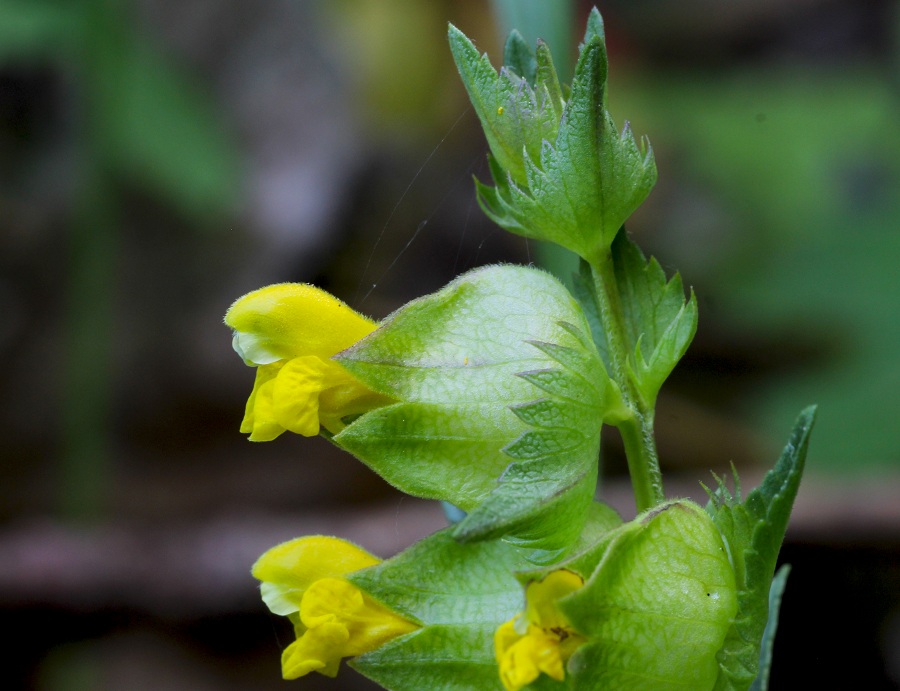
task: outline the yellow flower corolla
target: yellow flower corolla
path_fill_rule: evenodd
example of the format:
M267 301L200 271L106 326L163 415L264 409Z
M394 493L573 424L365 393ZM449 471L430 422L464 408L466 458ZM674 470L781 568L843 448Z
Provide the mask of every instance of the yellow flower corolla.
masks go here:
M284 650L282 657L282 671L285 679L294 679L315 671L330 677L336 676L342 658L356 656L374 650L393 638L418 630L418 625L401 617L376 601L344 578L352 572L377 564L380 560L351 543L333 537L311 536L288 541L269 550L261 556L252 569L253 576L261 581L261 596L272 612L289 617L293 623L297 639Z
M371 333L377 325L325 291L307 284L283 283L261 288L238 299L226 313L225 323L234 330L233 347L247 364L258 368L253 389L248 400L241 429L253 441L271 441L287 430L306 436L316 436L322 427L335 434L344 428L341 418L362 413L389 402L386 398L371 391L330 358Z
M575 631L556 606L559 599L570 594L582 586L584 582L580 576L568 570L559 570L550 573L543 580L530 583L526 589L526 606L524 617L520 614L499 627L494 638L495 652L499 667L501 681L507 691L518 691L535 680L542 672L559 681L564 680L564 666L568 659L586 639Z

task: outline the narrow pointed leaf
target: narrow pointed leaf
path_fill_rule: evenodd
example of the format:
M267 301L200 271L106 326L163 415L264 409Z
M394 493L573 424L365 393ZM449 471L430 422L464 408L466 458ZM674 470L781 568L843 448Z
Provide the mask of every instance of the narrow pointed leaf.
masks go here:
M775 637L777 632L780 607L782 598L790 571L790 566L786 564L781 567L772 581L769 594L768 620L764 632L760 648L759 669L758 674L749 691L767 691L771 669Z
M816 408L811 407L804 410L798 418L790 439L775 467L766 475L760 487L752 491L743 502L727 493L713 493L707 509L723 537L737 578L739 610L723 647L718 654L719 671L715 691L746 691L760 674L760 660L766 661L761 648L769 617L777 615L777 608L770 607L770 595L776 562L802 475Z
M596 348L608 371L612 371L608 353L608 347L597 297L591 266L582 258L579 263L579 271L572 277L573 294L581 306L589 325Z
M537 68L537 62L535 54L522 36L517 30L512 30L509 35L504 47L504 56L503 65L513 70L516 74L525 79L529 86L534 87Z

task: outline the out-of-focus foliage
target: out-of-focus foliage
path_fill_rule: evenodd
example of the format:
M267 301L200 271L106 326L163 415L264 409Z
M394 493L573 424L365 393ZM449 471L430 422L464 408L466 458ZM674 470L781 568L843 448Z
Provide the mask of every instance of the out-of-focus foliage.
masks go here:
M456 116L452 96L455 83L448 79L452 65L447 51L434 49L434 36L445 31L447 17L445 3L423 2L416 0L340 0L321 3L326 27L331 30L337 55L343 63L359 97L357 116L372 127L371 136L377 138L387 136L398 146L405 139L429 146L436 129L446 128Z
M72 127L67 144L74 152L67 211L69 263L64 344L67 357L61 382L64 453L60 465L63 511L71 517L96 517L105 502L110 476L111 346L114 336L112 297L115 293L114 268L118 257L119 209L124 183L150 192L197 221L223 213L232 206L237 179L236 157L209 102L149 44L132 19L129 0L82 0L68 3L55 0L1 0L0 5L0 67L43 68L53 71L73 87Z
M896 97L890 84L869 66L839 70L819 69L747 71L730 77L700 79L687 73L625 79L614 89L630 112L640 114L636 128L654 132L660 148L683 167L690 180L712 192L718 215L713 228L682 227L681 240L666 246L666 253L691 281L715 292L713 319L730 327L819 353L819 358L759 385L754 404L761 426L771 428L808 400L819 400L822 421L817 462L832 468L886 467L899 463L900 436L893 418L900 402L900 374L896 354L900 348L900 273L895 269L900 258L900 198L894 193L900 183L900 135ZM706 241L720 252L714 261L701 248Z
M154 191L189 214L203 216L230 206L236 183L236 157L213 110L200 91L151 44L130 19L130 2L119 0L82 0L70 3L53 0L1 0L0 5L0 63L19 65L49 64L75 80L80 99L85 153L113 174L119 174Z

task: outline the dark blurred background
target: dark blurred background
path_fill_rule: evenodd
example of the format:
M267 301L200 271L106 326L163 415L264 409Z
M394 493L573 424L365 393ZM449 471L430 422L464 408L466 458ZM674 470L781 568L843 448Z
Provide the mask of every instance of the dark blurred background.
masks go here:
M232 300L261 285L287 280L315 282L376 319L472 267L493 262L547 262L565 275L566 261L491 225L476 206L471 176L487 177L484 139L452 64L445 36L451 20L499 63L502 36L512 26L551 41L560 71L569 72L590 4L584 2L407 0L0 0L0 386L3 439L0 460L0 605L6 634L5 689L281 689L279 654L292 637L287 622L266 613L248 569L257 556L279 540L310 533L340 534L385 557L445 524L439 506L402 497L365 468L324 441L285 436L269 444L248 444L237 431L253 375L234 354L221 318ZM735 463L749 489L774 461L796 415L809 402L821 404L807 473L782 557L793 565L777 640L772 688L900 688L900 251L900 7L888 0L609 0L603 3L611 63L610 109L652 140L661 178L654 192L628 225L637 242L698 291L701 324L693 346L665 389L658 408L659 443L670 496L704 497L699 482ZM618 439L604 439L604 496L628 518L634 512ZM315 675L292 685L306 689L371 689L356 673L345 669L334 682Z

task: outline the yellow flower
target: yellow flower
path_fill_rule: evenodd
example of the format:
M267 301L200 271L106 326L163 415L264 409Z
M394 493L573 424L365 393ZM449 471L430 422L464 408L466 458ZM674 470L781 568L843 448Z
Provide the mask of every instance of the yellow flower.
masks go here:
M240 432L249 433L251 441L270 441L287 430L306 436L316 436L322 426L333 434L344 428L342 417L357 415L389 402L387 398L371 391L330 358L360 340L377 328L376 324L326 292L307 284L282 283L262 288L239 298L226 313L225 323L234 330L233 347L248 365L258 367L255 383L247 404Z
M507 691L517 691L537 679L541 672L560 682L564 679L564 666L568 659L586 639L574 630L556 606L558 600L580 588L584 582L580 576L570 571L561 569L550 573L543 580L530 583L526 589L526 609L523 617L519 615L500 626L495 634L495 652L499 667L501 680Z
M313 536L293 540L274 547L261 556L252 569L253 576L261 581L261 596L272 612L289 617L293 623L297 639L283 651L282 670L285 679L294 679L315 671L333 678L337 673L341 659L372 651L392 639L416 631L420 626L401 617L376 601L345 579L348 574L378 563L379 559L350 543L333 537Z

